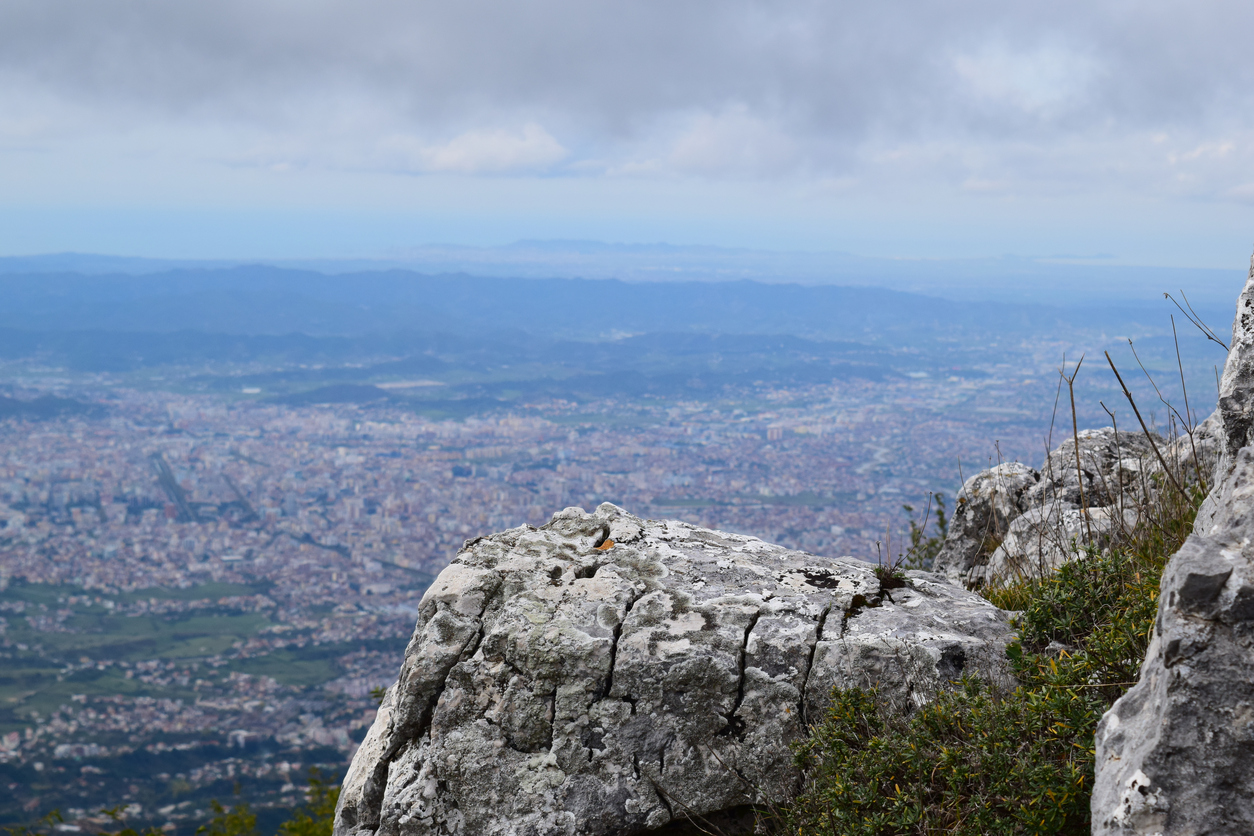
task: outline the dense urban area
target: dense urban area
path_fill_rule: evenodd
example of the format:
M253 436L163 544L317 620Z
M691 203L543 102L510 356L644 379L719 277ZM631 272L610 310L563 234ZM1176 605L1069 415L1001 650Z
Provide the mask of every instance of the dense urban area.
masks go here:
M71 828L100 825L104 806L122 805L132 818L187 835L206 819L210 800L240 797L274 817L300 802L311 766L339 776L373 719L378 690L393 681L425 587L469 538L520 525L541 525L559 508L612 502L642 516L675 518L753 535L820 555L879 560L900 555L912 517L921 523L937 492L951 505L961 478L1004 458L1040 463L1051 431L1061 441L1070 413L1050 424L1058 388L1057 363L1016 361L941 375L917 372L877 381L851 379L801 387L758 383L695 399L635 396L594 400L540 399L455 420L431 418L393 402L290 405L250 385L230 396L180 393L92 380L25 382L7 389L12 402L55 396L83 408L0 422L0 777L6 790L0 816L16 822L58 807ZM421 379L382 384L397 389L434 385ZM1080 419L1094 424L1095 404Z

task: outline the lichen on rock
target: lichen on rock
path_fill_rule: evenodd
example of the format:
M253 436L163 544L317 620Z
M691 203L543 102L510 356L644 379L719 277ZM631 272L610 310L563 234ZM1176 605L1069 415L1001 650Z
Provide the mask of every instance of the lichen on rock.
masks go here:
M676 521L645 521L607 503L592 513L566 508L540 529L524 526L469 542L424 596L403 666L346 778L335 824L336 834L628 834L644 832L686 819L719 817L726 832L753 823L748 807L787 799L800 781L789 747L822 712L832 687L878 685L885 698L920 702L960 674L1005 678L1005 646L1012 632L1004 612L937 575L912 571L898 588L885 589L871 565L849 558L830 559Z

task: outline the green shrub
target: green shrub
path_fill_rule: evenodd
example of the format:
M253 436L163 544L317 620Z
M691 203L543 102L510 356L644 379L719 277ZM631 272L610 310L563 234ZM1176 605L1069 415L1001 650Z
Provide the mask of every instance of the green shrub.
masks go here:
M247 803L241 803L228 807L213 799L210 804L214 814L207 823L197 828L196 832L197 836L258 836L256 825L256 817Z
M318 768L311 768L308 793L306 805L296 811L290 820L280 825L279 836L331 836L335 811L340 792L339 782L325 779Z
M876 692L852 689L835 692L831 709L798 752L799 763L807 773L807 790L790 806L787 832L836 836L951 833L973 834L1088 833L1087 777L1092 760L1074 744L1072 728L1094 720L1092 700L1075 699L1063 692L1000 696L976 679L965 679L955 688L908 715L885 707Z
M1051 576L984 592L997 606L1020 611L1018 640L1007 650L1019 687L1004 691L972 679L963 679L915 711L886 704L874 690L835 690L830 710L795 752L805 778L801 793L778 817L784 833L795 834L877 834L1077 834L1090 832L1089 803L1094 771L1094 730L1102 714L1137 679L1157 610L1158 585L1164 565L1189 534L1203 491L1194 487L1186 497L1178 491L1158 490L1144 516L1103 552L1092 549Z

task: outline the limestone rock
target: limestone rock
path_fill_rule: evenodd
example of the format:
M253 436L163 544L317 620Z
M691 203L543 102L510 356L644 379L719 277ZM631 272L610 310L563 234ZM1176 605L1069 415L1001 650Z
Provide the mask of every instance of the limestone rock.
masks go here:
M966 481L959 492L946 539L933 564L934 570L955 582L963 583L974 574L981 574L989 556L1005 537L1011 522L1025 510L1024 494L1037 483L1040 473L1018 462L1006 462L976 474Z
M1205 536L1193 535L1170 561L1160 586L1159 615L1139 680L1103 717L1097 731L1097 776L1092 805L1095 834L1254 833L1254 658L1254 489L1254 447L1240 450L1217 496L1218 513Z
M1221 452L1214 485L1196 521L1194 534L1170 560L1161 581L1157 621L1139 680L1103 717L1096 734L1097 762L1092 808L1094 834L1254 834L1254 500L1254 447L1250 447L1254 408L1254 264L1238 303L1232 349L1222 378L1217 421L1223 428L1212 436Z
M1066 508L1081 508L1081 486L1083 486L1083 501L1089 508L1110 506L1117 503L1121 495L1125 497L1141 490L1141 476L1156 460L1148 437L1142 432L1128 432L1126 428L1108 428L1081 430L1079 434L1080 469L1077 473L1075 439L1068 439L1048 455L1041 469L1041 479L1028 493L1024 500L1028 507L1060 506ZM1152 438L1162 452L1166 441L1162 437L1156 435Z
M1045 576L1052 573L1065 563L1081 556L1085 545L1092 544L1104 548L1121 523L1130 529L1136 522L1136 510L1131 508L1122 509L1118 506L1079 508L1067 507L1058 502L1032 508L1017 518L1009 525L1005 538L988 558L982 574L977 569L968 576L968 582L977 587L992 582L1001 582Z
M1081 554L1086 543L1104 547L1118 527L1134 523L1138 505L1155 486L1151 474L1160 467L1147 434L1106 428L1079 432L1080 468L1076 463L1076 441L1070 438L1048 454L1039 472L1015 462L1001 464L969 478L960 492L948 535L935 561L935 569L953 581L974 589L988 584L1049 573ZM1184 438L1170 445L1159 436L1152 437L1162 453L1179 458L1177 467L1192 462L1193 447ZM1216 446L1197 432L1198 456L1204 459Z
M1172 442L1164 452L1170 462L1174 462L1184 478L1204 483L1208 488L1214 485L1216 468L1224 445L1223 424L1218 411L1204 420L1196 427L1191 435L1183 435Z
M935 574L912 572L900 587L885 589L870 565L850 558L827 559L684 523L644 521L606 503L590 515L575 507L559 513L541 529L522 527L470 542L425 594L402 668L346 778L335 822L335 834L461 834L477 836L641 833L693 815L717 822L724 833L743 832L753 824L747 805L785 798L798 781L789 746L823 709L831 687L879 684L887 699L921 701L959 673L1004 677L1004 646L1012 633L1005 613Z
M1198 427L1194 434L1193 444L1187 449L1181 448L1179 455L1186 469L1203 474L1210 489L1198 512L1195 522L1195 532L1205 533L1212 525L1219 510L1217 504L1220 494L1215 487L1231 474L1233 458L1227 454L1227 440L1223 417L1222 401L1220 407ZM1199 469L1194 469L1192 454L1195 448L1202 463Z

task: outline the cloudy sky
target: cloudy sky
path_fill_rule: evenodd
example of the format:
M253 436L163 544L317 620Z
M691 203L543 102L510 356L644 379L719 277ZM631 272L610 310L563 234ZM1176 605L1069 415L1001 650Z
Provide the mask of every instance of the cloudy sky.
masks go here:
M433 241L487 245L527 238L687 243L913 256L1060 255L1166 265L1240 266L1254 243L1254 5L1237 2L825 2L508 0L214 0L0 0L0 254L70 250L169 256L385 256Z

